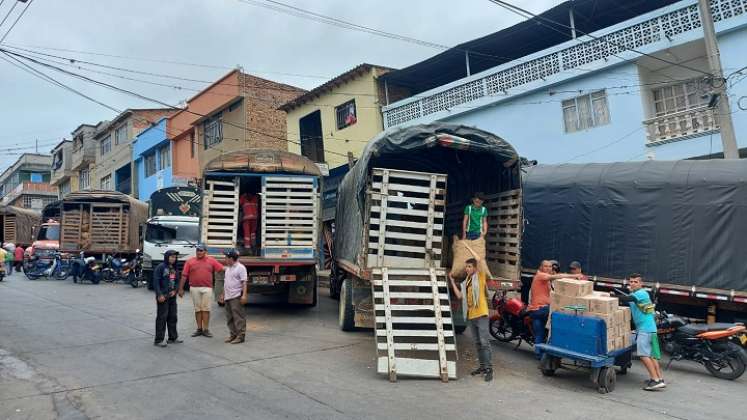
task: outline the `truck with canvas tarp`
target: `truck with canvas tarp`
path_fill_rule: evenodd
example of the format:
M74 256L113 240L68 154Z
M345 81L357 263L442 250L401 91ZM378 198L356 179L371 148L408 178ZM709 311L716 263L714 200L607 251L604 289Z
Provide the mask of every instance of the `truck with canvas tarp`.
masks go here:
M33 243L34 239L34 230L40 226L41 222L41 213L32 210L18 207L5 205L0 205L0 237L3 243L11 243L25 247L27 247Z
M488 211L488 232L486 238L487 262L494 280L514 284L518 283L521 227L521 188L518 155L512 146L496 135L475 128L443 123L433 123L389 130L370 140L357 162L344 177L338 189L332 271L330 276L331 288L339 298L339 322L343 331L359 327L374 328L378 355L377 370L393 379L398 375L454 378L456 350L455 333L464 326L460 302L451 301L446 279L453 235L461 235L464 210L475 192L484 192Z
M527 168L523 178L525 228L522 243L522 267L527 284L542 259L557 259L564 271L571 261L579 261L598 289L607 290L624 286L630 273L641 273L646 283L658 296L659 305L670 312L706 320L747 321L747 266L742 259L747 223L747 160L726 159L549 165L539 165Z
M203 197L200 227L200 242L206 246L209 255L220 258L227 249L236 249L240 256L239 261L247 267L250 294L283 295L288 303L315 306L317 302L317 279L316 270L319 254L321 229L320 194L321 173L317 165L305 157L284 151L260 149L248 149L222 155L209 162L204 169L202 184ZM216 279L215 293L221 293L222 283L220 274Z

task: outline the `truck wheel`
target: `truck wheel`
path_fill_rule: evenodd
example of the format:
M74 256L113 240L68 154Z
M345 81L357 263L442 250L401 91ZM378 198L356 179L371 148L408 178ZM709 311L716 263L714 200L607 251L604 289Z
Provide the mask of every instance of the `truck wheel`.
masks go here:
M355 311L353 305L353 292L352 279L345 279L340 290L339 309L339 322L340 328L344 331L354 331L355 329L354 315Z
M335 261L333 260L331 263L329 283L329 294L332 299L339 299L340 297L341 284L345 281L345 272L340 270Z

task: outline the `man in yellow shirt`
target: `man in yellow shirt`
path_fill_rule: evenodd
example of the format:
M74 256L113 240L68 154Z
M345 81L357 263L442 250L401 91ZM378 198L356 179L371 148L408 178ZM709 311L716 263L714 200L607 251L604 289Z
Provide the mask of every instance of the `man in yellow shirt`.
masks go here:
M7 251L1 247L0 248L0 273L1 271L5 277L5 275L9 275L12 273L7 272L5 267L6 267L5 263L7 256Z
M478 271L476 258L466 260L465 269L467 276L462 285L462 289L457 287L453 278L449 277L450 283L456 297L462 299L463 307L467 307L467 317L469 321L471 331L476 347L479 360L479 367L470 374L474 375L483 375L486 382L492 381L493 377L492 358L492 351L489 339L489 327L488 294L486 283L486 274Z

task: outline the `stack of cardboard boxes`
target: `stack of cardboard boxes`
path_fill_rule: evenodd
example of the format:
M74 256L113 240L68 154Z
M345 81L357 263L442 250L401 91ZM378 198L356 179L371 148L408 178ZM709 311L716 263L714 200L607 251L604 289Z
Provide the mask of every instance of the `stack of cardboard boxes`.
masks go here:
M591 316L603 319L607 327L607 352L630 346L630 338L631 332L630 328L631 316L630 308L618 306L618 299L606 293L593 291L593 283L588 281L569 279L560 279L553 282L554 290L551 294L551 303L550 312L576 313L581 316Z

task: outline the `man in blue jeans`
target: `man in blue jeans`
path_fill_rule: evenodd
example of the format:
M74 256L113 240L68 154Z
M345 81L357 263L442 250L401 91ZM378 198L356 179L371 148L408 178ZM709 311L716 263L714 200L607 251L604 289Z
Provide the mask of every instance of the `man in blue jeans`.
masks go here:
M464 210L464 214L462 230L462 239L473 240L484 237L487 232L487 209L483 206L484 196L482 192L476 192L471 200L471 204L466 206Z

